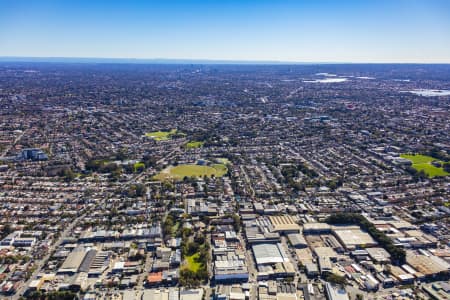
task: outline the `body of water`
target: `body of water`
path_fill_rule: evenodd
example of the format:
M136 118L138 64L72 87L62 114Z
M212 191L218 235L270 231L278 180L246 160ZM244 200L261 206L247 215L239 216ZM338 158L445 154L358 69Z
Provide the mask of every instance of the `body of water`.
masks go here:
M304 82L311 83L339 83L344 82L348 80L347 78L326 78L324 79L306 80L302 81Z
M427 97L446 96L450 96L450 90L443 90L425 89L414 89L416 90L404 91L402 92L407 92L415 94L421 96Z

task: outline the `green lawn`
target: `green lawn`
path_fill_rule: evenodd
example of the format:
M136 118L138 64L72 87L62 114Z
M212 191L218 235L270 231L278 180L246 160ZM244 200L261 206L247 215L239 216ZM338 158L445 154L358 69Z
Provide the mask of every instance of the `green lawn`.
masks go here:
M204 142L200 141L191 141L187 143L186 146L187 149L199 148L203 146Z
M410 160L412 163L412 167L418 171L419 171L423 170L428 176L432 178L438 176L445 176L450 175L450 173L446 172L442 167L437 167L431 164L431 162L436 161L443 163L443 162L430 156L422 155L402 154L401 157Z
M142 162L138 162L134 164L133 167L134 172L138 172L136 171L141 168L145 169L145 164Z
M145 136L153 139L157 141L169 140L171 137L173 135L177 133L177 129L173 129L169 131L159 131L146 133Z
M226 166L223 164L214 164L210 165L215 169L216 169L216 170L219 175L215 175L219 177L220 177L226 174L228 170Z
M429 163L435 160L433 157L424 155L416 154L417 155L409 154L401 154L400 157L410 160L413 164L418 164Z
M227 158L217 158L216 160L220 163L224 165L231 164L231 161Z
M194 272L196 272L201 268L202 264L198 262L197 263L197 258L198 260L200 254L198 253L196 253L190 256L187 256L186 255L185 260L187 263L187 268Z
M217 177L221 177L227 173L227 167L221 164L214 164L210 166L205 166L193 164L183 164L185 165L172 166L168 167L152 178L156 180L165 180L167 179L182 180L185 176L190 177L201 177L205 176L211 177L212 174Z

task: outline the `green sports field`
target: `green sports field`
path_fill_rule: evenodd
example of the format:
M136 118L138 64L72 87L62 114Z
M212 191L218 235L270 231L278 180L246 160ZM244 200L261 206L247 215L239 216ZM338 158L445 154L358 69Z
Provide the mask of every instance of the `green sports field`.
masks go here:
M145 164L142 162L138 162L134 164L133 167L133 171L136 172L137 172L138 169L145 169Z
M158 131L146 133L145 136L153 139L157 141L169 140L171 137L173 135L177 133L177 129L173 129L169 131Z
M226 174L228 170L226 166L221 164L212 164L211 166L191 164L183 164L185 165L171 166L163 170L158 174L153 177L156 180L181 180L185 177L201 177L205 176L211 177L212 174L216 177L220 177Z
M199 148L203 146L204 142L200 141L191 141L186 144L186 148L189 149Z
M417 155L409 154L402 154L401 157L410 160L412 163L412 167L418 171L422 171L422 170L431 178L438 176L446 176L450 175L450 173L446 172L442 167L437 167L431 164L431 162L436 161L443 163L443 162L434 158L430 156L415 154Z

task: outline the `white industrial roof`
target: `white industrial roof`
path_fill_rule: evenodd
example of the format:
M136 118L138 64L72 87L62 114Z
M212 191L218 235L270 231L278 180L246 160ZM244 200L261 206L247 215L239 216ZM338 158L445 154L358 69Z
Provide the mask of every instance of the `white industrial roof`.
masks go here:
M257 264L266 264L279 263L284 262L284 259L280 249L279 244L258 244L252 246L253 251L256 261Z

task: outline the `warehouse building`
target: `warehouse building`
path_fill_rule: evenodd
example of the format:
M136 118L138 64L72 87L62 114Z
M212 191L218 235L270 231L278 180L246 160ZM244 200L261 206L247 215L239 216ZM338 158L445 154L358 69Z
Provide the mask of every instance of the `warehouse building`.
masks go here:
M314 249L314 253L315 253L317 257L326 257L333 261L336 261L338 256L336 252L330 247L317 247L315 248Z
M288 260L288 259L282 248L281 244L261 244L253 245L252 247L256 263L258 265L281 263Z
M366 232L362 231L359 226L334 226L332 230L334 234L341 244L348 250L353 250L359 248L373 247L377 245L376 241Z
M332 273L332 264L329 258L327 257L319 257L318 260L320 272L321 275L323 275Z
M305 223L303 226L303 233L306 234L326 234L331 233L331 225L324 223Z
M204 292L203 289L190 289L188 290L180 290L179 295L179 300L202 300Z
M67 257L59 269L57 273L60 274L72 274L77 273L85 258L88 252L84 247L80 247L75 249L67 256Z
M245 229L245 234L248 244L267 243L276 243L280 241L280 234L277 232L273 232L273 228L272 225L268 219L264 217L261 217L253 221L244 221Z
M390 261L390 254L383 248L369 248L365 249L372 260L377 263L389 263Z
M288 215L283 215L285 216L270 216L269 219L272 225L272 226L274 232L285 233L299 233L301 228L300 227L297 222L298 220L292 216Z
M174 288L169 288L171 289L145 289L142 295L141 299L144 300L178 300L179 296L179 292L178 289Z
M340 289L334 286L327 282L325 285L325 287L327 298L329 300L349 300L348 294L347 293L344 289Z
M221 260L218 256L214 264L214 280L218 282L233 282L248 281L249 276L247 268L244 261L237 258L231 259L227 258L226 260Z
M444 260L436 256L432 255L428 256L411 251L407 251L406 262L414 269L421 273L426 277L432 277L438 274L448 272L450 271L450 264Z
M287 277L295 275L295 269L284 250L281 244L258 244L252 246L253 251L258 271L258 275L257 279L262 280Z
M293 247L298 249L300 248L304 248L308 247L308 245L304 237L301 233L292 233L287 235L289 242Z

